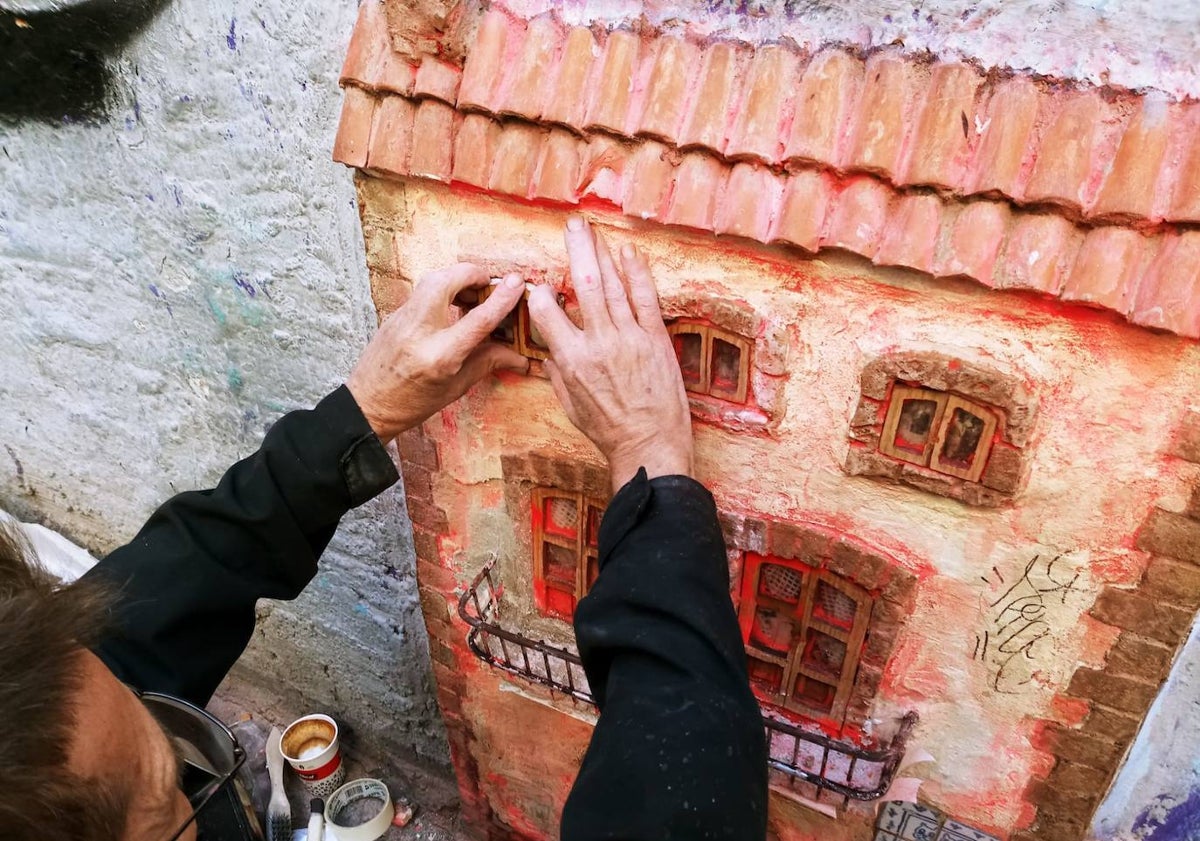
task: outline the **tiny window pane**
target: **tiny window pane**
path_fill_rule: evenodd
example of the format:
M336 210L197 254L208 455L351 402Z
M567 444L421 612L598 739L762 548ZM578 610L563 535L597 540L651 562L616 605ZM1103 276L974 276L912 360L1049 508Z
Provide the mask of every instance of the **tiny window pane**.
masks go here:
M711 381L713 389L728 392L734 392L738 391L741 372L741 349L735 345L714 337L712 353L712 368Z
M986 424L984 419L960 407L955 407L946 423L944 439L939 456L940 460L962 469L971 468L979 448Z
M585 574L586 590L589 591L598 578L599 572L598 558L594 556L589 556L586 560L586 569Z
M576 605L576 599L573 593L555 588L547 588L547 608L550 613L569 619L573 615Z
M858 605L855 599L824 581L819 581L813 607L813 617L828 624L848 630L853 627Z
M765 607L758 607L755 614L751 634L751 643L760 649L780 655L787 655L792 645L792 641L796 633L796 623L784 613Z
M836 682L841 676L848 648L845 643L833 637L810 628L807 634L807 640L801 661L806 668L827 676Z
M803 574L797 570L776 564L763 564L760 574L759 589L760 594L776 599L794 604L799 603L803 582Z
M836 687L801 675L797 679L794 686L793 699L800 704L823 713L829 713L832 709L836 694Z
M923 399L905 399L902 406L894 440L894 447L916 454L923 454L933 432L933 424L939 406L936 401Z
M574 499L555 497L547 498L545 506L545 527L548 532L572 539L577 538L579 513L577 502Z
M597 547L601 523L603 515L603 510L595 506L588 505L587 508L587 544L592 547Z
M694 389L701 386L703 377L703 357L702 336L696 333L680 332L674 334L673 341L676 354L679 361L685 387Z
M752 657L748 657L748 666L750 682L762 692L776 696L781 690L783 681L783 668L777 664L771 663Z
M544 574L547 586L565 589L573 593L575 589L578 561L575 552L548 542L543 544Z

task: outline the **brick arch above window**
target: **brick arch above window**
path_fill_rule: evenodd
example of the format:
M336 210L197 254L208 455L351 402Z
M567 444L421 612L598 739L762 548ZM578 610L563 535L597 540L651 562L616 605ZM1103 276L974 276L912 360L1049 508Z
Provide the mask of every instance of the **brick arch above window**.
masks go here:
M873 360L862 369L860 401L850 422L850 444L844 470L851 476L866 476L903 484L979 506L998 506L1018 495L1028 474L1028 446L1036 414L1036 401L1019 377L946 355L931 352L890 354Z

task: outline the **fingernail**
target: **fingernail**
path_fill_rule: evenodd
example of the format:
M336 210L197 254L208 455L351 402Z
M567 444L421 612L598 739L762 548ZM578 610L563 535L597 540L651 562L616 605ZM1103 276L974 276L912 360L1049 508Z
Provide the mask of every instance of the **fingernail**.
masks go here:
M584 223L584 219L578 215L570 215L567 220L567 228L572 231L579 231L583 229Z
M511 289L523 288L524 284L523 280L519 275L513 274L509 274L504 279L505 286Z
M628 243L622 246L621 251L622 257L628 260L632 260L636 254L636 249L632 245Z

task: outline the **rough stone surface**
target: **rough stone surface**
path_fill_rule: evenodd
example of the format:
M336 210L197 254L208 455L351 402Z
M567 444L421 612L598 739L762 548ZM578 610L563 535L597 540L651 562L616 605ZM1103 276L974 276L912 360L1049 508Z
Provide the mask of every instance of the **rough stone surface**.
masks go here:
M375 326L351 175L329 159L341 98L335 82L355 16L355 3L184 0L171 4L112 61L116 83L109 117L97 123L12 123L0 127L0 295L6 328L0 332L0 443L0 507L58 528L100 555L130 539L156 505L176 491L211 485L229 463L254 451L268 425L289 409L307 406L340 382ZM446 767L448 751L433 692L402 493L391 491L346 519L309 590L293 605L262 605L263 621L238 671L267 684L299 691L314 706L337 716L362 735L377 734L393 747Z

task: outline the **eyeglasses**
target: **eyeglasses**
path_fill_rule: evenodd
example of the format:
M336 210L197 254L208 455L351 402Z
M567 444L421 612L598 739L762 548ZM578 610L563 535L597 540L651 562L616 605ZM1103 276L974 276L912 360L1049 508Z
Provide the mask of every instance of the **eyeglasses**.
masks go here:
M138 691L134 689L135 694L164 730L181 760L181 788L191 807L192 813L167 841L176 841L196 818L200 811L219 790L231 780L245 760L246 754L230 730L222 723L206 711L184 700L160 693Z

